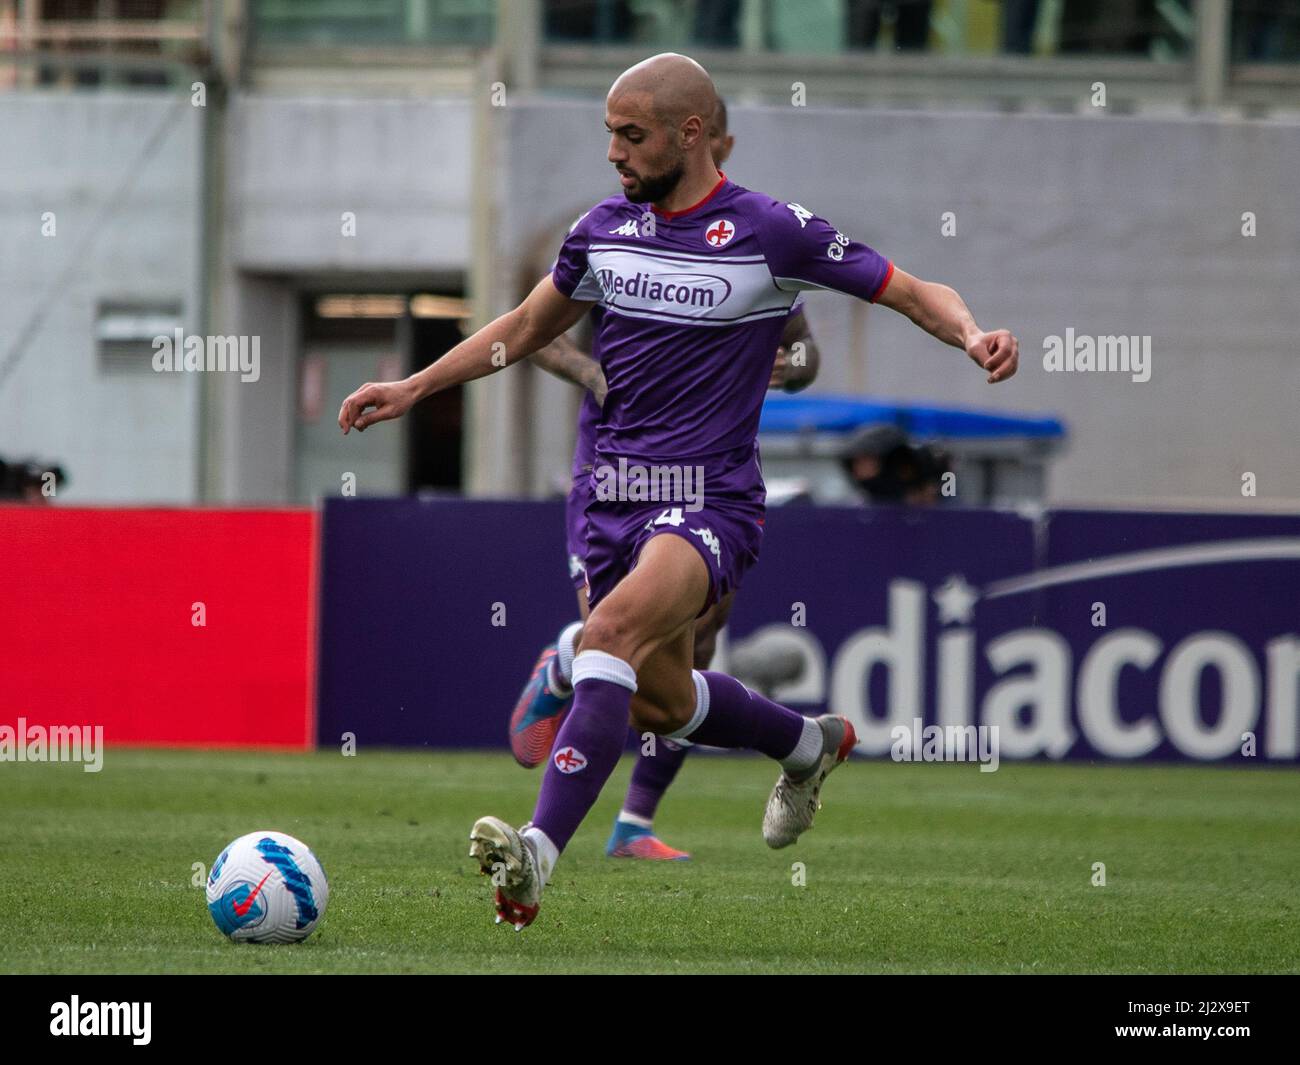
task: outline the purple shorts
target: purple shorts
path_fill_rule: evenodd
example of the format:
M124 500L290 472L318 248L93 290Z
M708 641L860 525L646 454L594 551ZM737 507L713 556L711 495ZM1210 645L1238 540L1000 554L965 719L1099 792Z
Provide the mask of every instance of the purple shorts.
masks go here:
M644 545L652 537L665 533L678 535L695 548L705 562L710 576L709 593L700 613L738 587L743 574L757 561L763 533L764 507L761 502L737 499L721 501L715 498L695 512L658 503L592 501L586 512L586 539L585 564L589 606L593 608L631 571Z
M587 527L586 508L593 495L590 473L585 472L574 479L565 504L566 549L568 554L569 575L576 589L582 591L586 585L586 533Z

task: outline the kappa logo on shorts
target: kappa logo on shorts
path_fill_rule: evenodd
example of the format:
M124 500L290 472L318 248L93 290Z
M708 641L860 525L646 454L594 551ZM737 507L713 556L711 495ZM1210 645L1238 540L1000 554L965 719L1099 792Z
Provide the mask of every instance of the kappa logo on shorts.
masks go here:
M585 567L581 558L575 554L568 555L569 574L571 579L574 579L581 575L585 575Z
M694 535L699 536L704 544L714 556L719 566L721 566L721 558L720 541L711 529L705 528L699 529L691 529L690 532Z
M557 769L564 774L574 774L587 766L587 757L570 745L555 753L553 761Z

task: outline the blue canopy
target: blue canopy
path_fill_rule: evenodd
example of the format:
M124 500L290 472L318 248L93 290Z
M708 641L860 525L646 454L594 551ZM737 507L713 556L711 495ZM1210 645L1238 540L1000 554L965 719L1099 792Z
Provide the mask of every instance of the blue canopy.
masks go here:
M797 433L807 431L846 433L874 424L893 425L915 437L958 439L1006 437L1063 438L1066 429L1060 420L1052 417L1026 416L931 406L897 401L883 401L843 395L790 395L769 392L762 412L760 433Z

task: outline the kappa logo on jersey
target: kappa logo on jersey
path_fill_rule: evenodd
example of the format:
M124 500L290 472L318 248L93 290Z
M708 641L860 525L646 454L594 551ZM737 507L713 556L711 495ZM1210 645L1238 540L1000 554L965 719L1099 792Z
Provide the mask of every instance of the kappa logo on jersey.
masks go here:
M630 219L617 228L609 230L610 235L631 236L638 236L639 232L636 221Z
M787 203L786 206L794 215L799 221L801 228L805 228L807 223L814 215L801 205L796 203Z
M736 233L736 226L727 219L719 219L707 226L704 235L705 242L711 247L719 248L730 242Z
M587 766L587 757L570 745L555 753L553 760L557 769L564 774L574 774Z

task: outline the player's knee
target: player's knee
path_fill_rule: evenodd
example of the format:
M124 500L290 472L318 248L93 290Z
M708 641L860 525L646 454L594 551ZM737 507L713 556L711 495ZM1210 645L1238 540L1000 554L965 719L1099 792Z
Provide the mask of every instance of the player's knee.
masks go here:
M630 662L639 646L640 638L630 620L611 610L602 611L598 609L587 620L582 630L578 651L601 651Z
M640 695L633 695L630 707L630 719L633 729L639 732L650 732L659 734L661 725L661 712L659 708Z
M633 728L639 732L649 732L659 735L669 734L683 727L690 720L691 712L682 713L682 708L666 707L656 700L638 694L633 697L631 707L631 720Z

